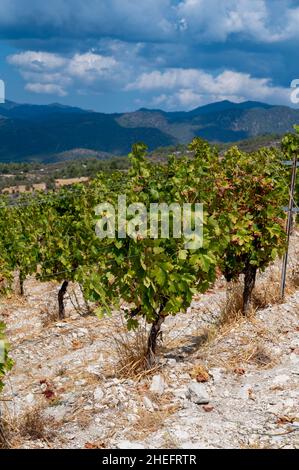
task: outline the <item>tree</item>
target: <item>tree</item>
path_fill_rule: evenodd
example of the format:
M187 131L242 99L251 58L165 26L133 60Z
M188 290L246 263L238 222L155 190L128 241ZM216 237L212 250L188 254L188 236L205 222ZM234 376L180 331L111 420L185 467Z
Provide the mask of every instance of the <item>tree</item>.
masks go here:
M221 230L229 233L229 241L221 262L221 267L227 282L236 279L244 273L243 310L244 314L248 313L253 289L255 285L257 270L264 270L275 258L283 253L286 239L284 226L285 216L283 208L286 204L288 193L288 188L285 182L285 171L281 163L281 154L273 149L262 149L254 153L248 154L240 151L237 147L232 147L225 155L222 161L222 170L219 175L218 182L218 208L227 226Z
M298 126L294 126L295 133L290 133L285 136L282 141L282 149L286 160L293 161L294 156L296 155L297 156L297 160L298 162L299 154L299 126L297 125ZM297 178L295 190L295 200L294 202L298 207L299 203L299 181L298 177L299 173L297 171Z
M23 196L14 201L4 198L0 201L2 205L0 215L0 244L2 263L5 267L5 277L11 281L13 272L17 270L19 277L20 294L24 295L24 282L27 276L36 272L38 262L39 242L42 235L41 226L43 215L40 196L33 197Z
M76 271L78 267L83 265L87 261L90 242L96 243L96 237L92 225L92 219L91 214L92 210L89 206L86 188L82 185L77 185L69 189L62 189L57 193L47 194L47 203L44 207L44 216L42 228L43 234L39 248L38 259L39 268L38 277L41 281L52 280L61 282L61 287L58 293L58 314L60 319L65 318L65 312L64 299L69 282L76 280Z
M43 236L40 244L38 261L39 265L39 272L38 277L41 281L52 280L61 282L61 287L58 293L58 313L60 320L65 317L64 299L70 282L81 282L81 273L85 266L91 266L98 262L98 258L102 248L102 242L96 235L94 225L94 209L98 203L105 199L109 192L113 193L124 180L124 176L118 172L109 176L101 173L89 186L81 185L75 185L68 189L61 189L58 193L48 194L47 199L47 204L44 208L43 229L42 227ZM108 180L112 183L107 184Z
M137 328L139 318L144 318L151 326L149 334L146 361L150 368L154 363L158 335L166 317L185 311L190 304L195 293L206 291L214 281L217 258L215 252L217 223L206 213L204 219L204 243L202 247L194 249L185 249L186 237L174 238L150 238L148 225L135 237L121 238L117 229L115 238L106 239L98 263L82 271L82 281L85 293L92 300L101 303L97 313L102 315L110 312L110 306L119 307L124 300L131 307L126 316L128 328ZM183 192L184 178L184 163L171 159L167 165L152 165L145 159L146 147L137 143L129 157L132 165L125 189L127 203L143 203L148 211L151 203L167 202L170 198L172 202L195 202L193 193L188 194ZM173 193L179 192L177 199L173 199ZM111 199L116 204L116 194Z

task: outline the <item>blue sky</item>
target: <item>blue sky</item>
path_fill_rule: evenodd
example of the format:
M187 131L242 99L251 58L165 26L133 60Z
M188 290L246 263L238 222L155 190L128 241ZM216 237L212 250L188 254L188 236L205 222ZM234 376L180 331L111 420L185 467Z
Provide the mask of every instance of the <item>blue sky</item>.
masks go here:
M290 100L290 82L299 78L299 1L283 0L53 0L0 0L0 79L5 81L7 98L19 102L42 103L59 102L105 112L120 112L133 110L141 107L160 108L167 110L185 110L214 101L229 99L233 101L258 100L276 104L284 104L293 106Z

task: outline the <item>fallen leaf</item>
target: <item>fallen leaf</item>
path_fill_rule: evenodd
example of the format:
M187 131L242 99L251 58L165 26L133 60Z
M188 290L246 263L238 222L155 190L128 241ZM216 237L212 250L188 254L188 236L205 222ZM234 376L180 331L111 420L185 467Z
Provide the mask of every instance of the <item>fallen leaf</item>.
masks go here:
M235 374L239 375L243 375L247 372L242 368L235 368L234 371Z
M270 387L270 390L273 391L282 391L285 389L281 386L278 385Z
M50 400L54 398L55 396L54 388L53 385L51 385L47 379L41 379L40 382L42 393L45 397L46 398Z
M295 419L294 417L282 416L280 418L279 416L276 422L277 424L282 425L292 423L296 420Z
M191 378L196 379L197 382L201 383L208 382L210 378L210 375L207 369L203 365L199 364L194 367L190 373Z
M80 341L76 340L72 340L72 347L74 350L81 349L83 347L83 343Z
M98 449L98 445L94 443L88 442L86 442L84 446L87 449Z
M46 389L43 393L43 395L46 397L44 398L51 399L55 397L55 395L54 391L50 389Z
M84 446L87 449L97 449L106 448L106 446L104 442L94 443L90 442L86 442Z
M294 355L299 355L299 348L291 348L292 353L296 354Z
M203 408L205 412L212 412L214 409L215 408L211 405L204 405Z

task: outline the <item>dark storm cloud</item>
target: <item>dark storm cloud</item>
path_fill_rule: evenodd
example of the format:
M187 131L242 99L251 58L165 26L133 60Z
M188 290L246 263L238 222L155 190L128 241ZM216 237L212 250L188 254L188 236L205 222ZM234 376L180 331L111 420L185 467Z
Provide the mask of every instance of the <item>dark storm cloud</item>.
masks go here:
M214 99L229 98L238 100L252 98L284 102L288 100L287 89L291 80L298 77L299 1L285 0L61 0L43 1L39 0L0 0L0 36L3 48L8 47L16 49L14 54L8 54L8 64L23 77L27 91L37 94L56 94L63 96L91 92L117 93L116 99L111 94L111 100L118 99L120 93L125 94L144 105L159 104L169 107L187 107ZM155 77L155 82L151 88L149 81ZM171 85L167 91L164 86L165 82ZM214 88L214 83L218 83L219 92Z

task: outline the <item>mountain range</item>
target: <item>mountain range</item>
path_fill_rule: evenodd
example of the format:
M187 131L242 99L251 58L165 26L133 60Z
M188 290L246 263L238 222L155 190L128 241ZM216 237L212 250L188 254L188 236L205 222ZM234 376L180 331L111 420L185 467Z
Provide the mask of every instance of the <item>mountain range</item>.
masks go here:
M137 141L144 141L151 151L158 147L190 142L196 135L213 142L234 142L248 138L269 134L282 134L291 130L293 125L299 123L299 109L250 101L239 103L224 101L214 103L199 107L187 112L168 112L143 108L135 112L106 114L58 104L40 105L18 104L7 100L4 104L0 104L0 162L10 162L37 161L50 162L59 159L59 155L88 151L96 151L105 158L109 155L122 155L128 153L133 143Z

